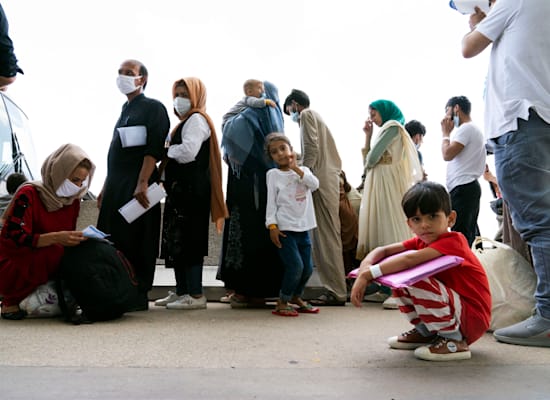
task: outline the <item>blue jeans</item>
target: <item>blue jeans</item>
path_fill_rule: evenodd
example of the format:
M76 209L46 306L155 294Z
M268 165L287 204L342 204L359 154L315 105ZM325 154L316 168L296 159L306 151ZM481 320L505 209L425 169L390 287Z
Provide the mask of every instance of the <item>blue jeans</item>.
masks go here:
M202 263L194 265L188 266L178 266L174 267L174 271L176 283L176 293L179 297L185 294L194 295L200 295L203 293L202 284L202 279L203 267Z
M284 231L285 237L280 237L282 248L278 249L279 255L284 266L284 271L280 294L280 299L286 302L290 301L293 296L302 297L307 282L311 276L313 271L313 265L311 251L311 243L308 231L298 232Z
M493 140L497 178L504 198L508 205L514 226L521 236L530 246L535 271L538 279L535 295L537 311L545 318L550 318L550 125L540 118L532 109L528 121L518 119L518 129L507 133Z

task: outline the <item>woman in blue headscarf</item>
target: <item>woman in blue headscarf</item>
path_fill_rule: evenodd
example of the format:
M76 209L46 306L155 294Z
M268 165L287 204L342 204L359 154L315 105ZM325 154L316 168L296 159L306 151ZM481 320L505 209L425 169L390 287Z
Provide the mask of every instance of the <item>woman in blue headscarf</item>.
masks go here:
M363 129L365 133L365 148L362 149L365 168L365 179L359 217L359 232L357 252L357 258L361 259L373 249L379 246L402 241L412 237L401 207L401 201L404 194L414 183L422 179L422 171L414 144L403 126L405 119L399 108L392 102L388 100L376 100L369 105L369 112L370 116ZM373 131L373 124L379 126L380 130L371 147L371 139Z
M266 171L275 166L272 161L266 158L264 150L265 137L272 132L283 132L283 119L280 107L277 88L269 82L264 82L265 98L275 101L276 107L253 108L249 107L227 121L223 127L222 146L225 160L229 166L226 196L230 218L225 222L218 279L224 281L226 289L234 291L230 298L231 307L244 307L264 304L265 297L278 297L283 268L275 248L271 242L268 231L265 227L265 218L267 198Z

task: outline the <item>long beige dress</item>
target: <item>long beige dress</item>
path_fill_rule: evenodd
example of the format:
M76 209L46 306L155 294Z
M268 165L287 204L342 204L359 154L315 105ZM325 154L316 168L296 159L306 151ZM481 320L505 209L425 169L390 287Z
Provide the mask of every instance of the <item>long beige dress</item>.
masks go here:
M318 113L310 109L304 109L300 115L300 131L302 150L302 164L308 167L319 180L319 189L313 193L313 199L317 224L317 228L312 231L312 240L313 260L318 272L322 285L339 300L346 300L347 293L342 255L342 245L340 233L339 205L341 160L336 147L332 134Z
M380 246L403 241L413 236L406 222L406 217L401 206L401 201L404 194L414 183L422 179L422 170L414 144L402 125L394 120L389 120L381 127L379 133L365 159L366 175L359 216L359 235L357 251L357 258L362 259L373 249ZM381 149L384 143L388 143L385 147ZM379 157L375 156L381 153Z

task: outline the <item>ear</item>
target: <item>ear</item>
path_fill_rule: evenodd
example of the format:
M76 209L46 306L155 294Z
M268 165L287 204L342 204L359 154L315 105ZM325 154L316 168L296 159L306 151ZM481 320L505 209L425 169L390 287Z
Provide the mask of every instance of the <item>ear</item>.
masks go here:
M147 77L146 76L142 76L139 78L137 78L138 84L143 88L145 85L147 81Z
M448 222L448 227L451 228L453 227L456 222L457 214L455 210L452 210L448 217L447 216Z
M463 111L461 110L460 105L456 104L453 108L455 114L457 114L457 115Z

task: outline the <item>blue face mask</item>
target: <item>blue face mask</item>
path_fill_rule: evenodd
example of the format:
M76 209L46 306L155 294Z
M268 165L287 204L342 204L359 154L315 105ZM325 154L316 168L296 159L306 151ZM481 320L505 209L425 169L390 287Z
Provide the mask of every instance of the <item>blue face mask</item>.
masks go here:
M290 116L292 121L297 123L298 122L299 122L300 115L298 111L294 111L296 112L292 112Z
M460 122L459 117L456 113L453 117L454 126L457 127L459 127Z

